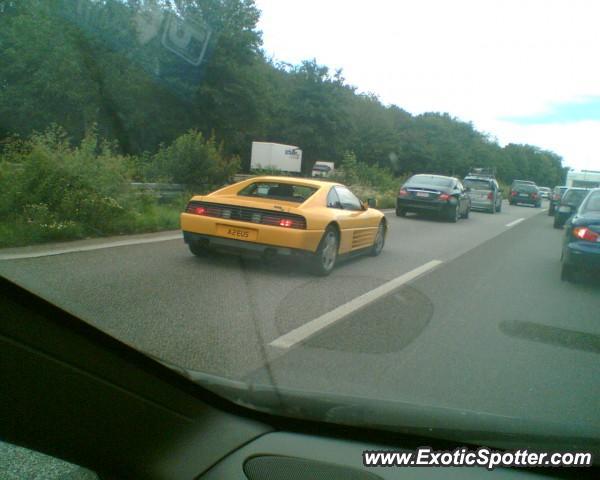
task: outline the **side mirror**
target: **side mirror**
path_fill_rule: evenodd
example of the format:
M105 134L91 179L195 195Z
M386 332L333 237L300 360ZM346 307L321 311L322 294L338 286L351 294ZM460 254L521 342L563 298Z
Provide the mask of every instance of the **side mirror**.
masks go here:
M377 206L377 202L376 198L368 198L366 202L365 201L366 208L376 208Z

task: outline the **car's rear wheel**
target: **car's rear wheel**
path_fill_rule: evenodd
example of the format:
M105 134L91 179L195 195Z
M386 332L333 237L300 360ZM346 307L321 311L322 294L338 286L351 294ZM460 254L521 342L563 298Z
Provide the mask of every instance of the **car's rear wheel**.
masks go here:
M557 229L561 229L563 227L562 223L556 215L554 218L553 225L553 227Z
M336 263L339 245L339 238L337 230L332 226L328 226L322 238L316 253L314 255L312 261L312 270L316 275L323 276L329 275L333 269Z
M496 212L501 212L502 208L502 200L501 200L496 208Z
M564 263L562 263L561 268L561 280L564 281L569 282L573 282L576 280L574 268L571 266Z
M193 242L188 244L189 249L192 254L199 257L204 256L205 256L209 253L209 249L208 247L197 242Z
M386 229L384 222L380 222L376 235L374 243L369 252L371 256L378 256L383 249L385 243L385 239Z
M396 209L396 216L401 217L405 217L406 215L406 211L403 209L397 206Z
M465 210L465 212L462 216L462 218L467 219L469 218L470 212L470 208L468 205Z
M448 216L448 220L453 223L459 222L458 221L460 217L460 210L457 204L454 208L449 211Z

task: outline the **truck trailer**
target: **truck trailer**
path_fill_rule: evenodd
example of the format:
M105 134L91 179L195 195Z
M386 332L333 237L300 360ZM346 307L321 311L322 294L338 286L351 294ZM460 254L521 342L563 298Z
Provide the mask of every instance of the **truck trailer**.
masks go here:
M592 188L596 188L600 187L600 171L584 170L578 171L571 171L567 173L566 186L571 187Z
M250 167L251 170L262 169L267 169L278 170L282 172L299 173L302 171L302 150L296 146L265 142L252 142L251 162Z

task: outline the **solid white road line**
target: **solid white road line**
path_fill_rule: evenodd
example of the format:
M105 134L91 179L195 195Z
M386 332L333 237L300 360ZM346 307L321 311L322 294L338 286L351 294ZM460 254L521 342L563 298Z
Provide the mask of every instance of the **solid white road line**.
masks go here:
M441 260L433 260L404 274L338 307L331 311L320 316L272 341L270 345L274 347L285 348L289 348L311 336L326 327L379 299L406 283L431 270L443 263Z
M519 218L507 224L506 223L506 227L511 227L516 225L520 223L526 219L524 218Z
M177 234L171 234L163 236L144 239L134 239L118 241L107 242L99 244L89 245L62 249L33 252L26 253L0 254L0 260L11 260L33 258L80 252L97 250L101 249L117 247L151 243L174 240L183 238L181 233Z

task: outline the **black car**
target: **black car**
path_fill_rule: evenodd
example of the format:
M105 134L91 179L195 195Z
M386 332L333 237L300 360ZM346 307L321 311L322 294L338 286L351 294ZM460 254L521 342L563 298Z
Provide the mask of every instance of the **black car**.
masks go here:
M568 221L563 243L561 259L562 266L561 271L561 280L573 281L577 273L582 270L600 272L600 189L595 189L590 191L573 217Z
M553 191L550 197L549 202L548 215L553 216L557 207L559 204L564 193L568 188L567 186L556 186Z
M512 195L513 192L518 185L528 185L537 186L534 181L525 180L521 180L515 179L511 184L509 196L509 200Z
M589 189L581 188L569 188L563 195L559 205L555 212L554 219L554 228L562 228L566 222L577 210L589 192Z
M405 216L407 212L422 213L432 213L442 216L452 222L457 222L459 218L468 218L471 208L471 202L466 190L458 179L451 177L437 175L419 174L409 178L399 191L396 204L396 216Z
M538 188L535 184L523 183L517 183L512 187L509 199L510 205L523 204L532 205L537 208L541 207L541 196Z

